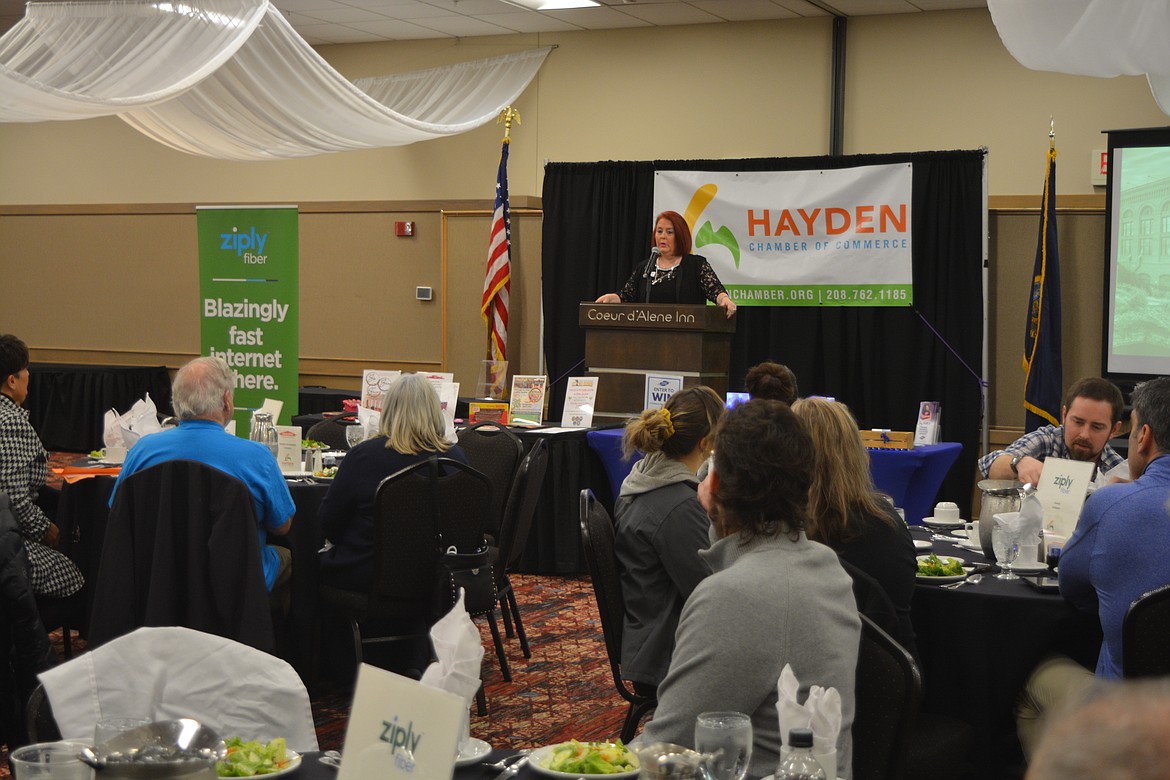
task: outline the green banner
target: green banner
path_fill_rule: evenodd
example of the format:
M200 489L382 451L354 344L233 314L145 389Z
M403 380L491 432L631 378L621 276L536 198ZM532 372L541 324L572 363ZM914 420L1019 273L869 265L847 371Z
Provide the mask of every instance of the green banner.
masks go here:
M198 207L197 212L200 270L201 354L222 357L234 371L237 435L248 436L251 410L259 407L267 397L284 402L278 423L288 425L297 411L299 368L299 258L298 213L295 207Z
M912 284L834 284L778 285L748 285L724 284L728 292L738 306L825 306L903 307L913 304Z

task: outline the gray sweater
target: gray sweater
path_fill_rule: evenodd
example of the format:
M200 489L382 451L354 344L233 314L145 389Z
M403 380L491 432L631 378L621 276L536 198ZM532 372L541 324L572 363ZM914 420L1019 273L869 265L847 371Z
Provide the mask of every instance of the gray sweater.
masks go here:
M708 547L708 517L697 500L695 475L683 464L658 452L639 461L623 483L615 512L617 520L615 551L620 567L625 610L622 640L621 669L624 679L655 686L665 677L670 661L676 629L683 605L696 586L711 571L698 552Z
M850 578L838 563L837 554L823 545L808 541L802 532L795 543L786 535L755 539L744 546L739 535L721 539L703 554L714 572L699 584L682 611L669 673L659 688L659 706L638 742L665 741L692 747L695 718L701 712L716 710L742 711L752 716L754 743L749 773L760 777L775 771L781 744L776 706L778 678L785 664L790 663L801 686L798 699L804 701L812 684L836 688L842 699L842 721L838 744L838 776L851 777L851 729L854 713L854 685L861 629Z

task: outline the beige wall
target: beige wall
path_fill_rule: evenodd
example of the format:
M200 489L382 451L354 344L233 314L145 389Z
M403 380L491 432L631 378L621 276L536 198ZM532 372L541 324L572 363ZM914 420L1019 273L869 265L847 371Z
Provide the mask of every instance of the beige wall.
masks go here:
M146 139L116 119L0 126L0 329L19 332L46 357L174 364L198 349L198 321L183 313L195 287L193 203L298 203L302 209L302 379L343 386L360 365L447 365L469 384L483 332L478 317L479 288L501 129L493 124L460 136L402 147L261 164L216 161L182 155ZM513 198L538 209L544 161L821 155L828 151L832 27L828 18L326 47L320 52L349 78L428 67L556 44L537 78L516 104L524 122L513 132L510 175ZM1142 78L1097 79L1027 71L1006 53L985 10L852 18L848 24L845 139L846 154L988 147L991 205L1001 198L1039 195L1050 116L1055 119L1060 155L1059 194L1100 198L1088 180L1090 151L1105 145L1102 129L1166 125ZM1025 296L1017 286L1030 267L1035 239L1035 214L1012 210L992 216L992 424L1020 426L1018 354ZM1066 376L1094 372L1098 366L1102 217L1092 213L1061 220L1062 259L1074 270L1064 274ZM540 225L536 215L517 220L513 369L538 371ZM416 283L440 287L445 256L448 290L433 304L418 304L411 294ZM388 231L394 219L416 219L420 233L413 241L395 240ZM146 308L120 306L127 289L152 303ZM109 204L106 212L85 216L78 204ZM59 216L26 216L38 206L55 205ZM77 328L100 310L102 328ZM480 216L448 216L470 209Z

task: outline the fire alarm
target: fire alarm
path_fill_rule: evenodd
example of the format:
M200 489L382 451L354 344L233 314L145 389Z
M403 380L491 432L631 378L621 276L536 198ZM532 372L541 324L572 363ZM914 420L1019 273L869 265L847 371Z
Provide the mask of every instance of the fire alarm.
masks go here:
M399 237L410 237L414 235L415 222L411 221L395 221L395 235Z

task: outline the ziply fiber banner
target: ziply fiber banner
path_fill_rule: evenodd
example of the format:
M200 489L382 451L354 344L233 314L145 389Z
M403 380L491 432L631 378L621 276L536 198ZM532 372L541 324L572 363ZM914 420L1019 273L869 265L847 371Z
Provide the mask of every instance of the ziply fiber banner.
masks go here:
M299 352L299 257L298 212L295 207L274 206L249 208L197 207L200 278L201 354L222 357L233 371L236 432L244 437L249 434L251 410L260 407L267 397L284 402L278 424L289 424L298 404Z
M746 172L659 171L655 173L654 213L670 210L682 213L692 232L695 253L706 257L738 306L909 306L913 303L911 233L912 165L905 163L826 170Z

